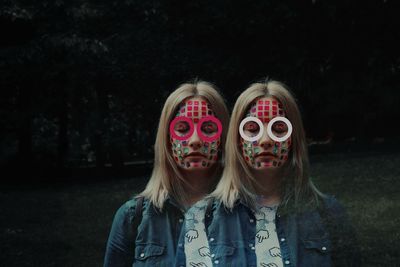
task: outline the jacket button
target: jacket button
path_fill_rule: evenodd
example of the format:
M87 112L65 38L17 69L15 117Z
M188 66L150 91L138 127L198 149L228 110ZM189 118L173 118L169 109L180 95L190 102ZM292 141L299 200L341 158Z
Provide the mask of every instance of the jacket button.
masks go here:
M249 220L251 224L252 223L255 221L252 219Z
M214 256L215 258L215 254L211 254L212 259Z
M143 253L141 253L140 256L142 258L146 255Z
M219 264L219 261L217 260L214 261L215 264Z
M289 265L290 263L289 259L288 261L287 259L285 262L286 265Z
M321 249L324 251L328 250L327 249L324 245Z
M281 238L281 242L284 242L285 240L285 238Z
M210 242L214 241L214 238L210 238L209 240Z
M180 244L179 242L178 247L182 247L183 246L181 242Z
M179 223L182 223L183 221L183 219L181 217L179 220Z

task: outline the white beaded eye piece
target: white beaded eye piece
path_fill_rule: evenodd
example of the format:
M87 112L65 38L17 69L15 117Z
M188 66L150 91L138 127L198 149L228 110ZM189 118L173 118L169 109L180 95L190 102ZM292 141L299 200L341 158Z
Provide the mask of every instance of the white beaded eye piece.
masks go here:
M274 117L268 124L267 129L267 133L269 137L273 140L277 142L282 142L287 140L290 136L292 134L293 128L291 123L287 118L283 117ZM239 127L239 132L242 138L247 141L252 142L256 141L260 139L263 133L264 129L263 122L262 124L261 120L256 117L248 117L244 119L243 119ZM288 131L286 135L282 137L278 137L273 134L272 132L272 128L273 124L278 121L281 121L285 123L288 127ZM250 137L245 134L243 129L246 123L252 121L258 124L260 130L258 134L254 137Z
M281 142L285 141L289 138L291 134L293 129L292 125L288 119L284 117L275 117L269 122L267 128L267 132L270 138L275 141L277 142ZM282 137L278 137L273 134L272 131L272 127L275 122L278 122L276 121L281 121L285 123L287 125L288 129L288 131L286 135Z
M259 119L256 117L247 117L241 121L239 128L239 132L242 138L247 141L251 142L256 141L261 138L262 134L263 136L263 131L264 129L263 124L260 119ZM258 124L260 130L258 134L256 136L252 137L250 137L245 134L243 129L246 123L252 121Z

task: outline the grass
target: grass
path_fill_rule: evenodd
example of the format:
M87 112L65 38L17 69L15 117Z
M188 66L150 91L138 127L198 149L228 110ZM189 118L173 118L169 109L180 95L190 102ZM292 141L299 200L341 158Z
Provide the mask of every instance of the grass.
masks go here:
M346 208L356 229L364 264L363 266L400 266L400 258L397 250L400 248L400 235L399 231L400 221L400 196L399 192L400 186L400 154L388 154L386 155L347 157L344 155L338 155L338 157L327 157L326 160L312 164L312 174L316 183L323 192L335 195L342 203Z
M1 209L0 218L0 261L3 266L102 266L105 244L114 213L118 207L134 193L142 189L147 181L147 177L138 177L130 179L89 182L81 184L53 184L21 187L13 186L3 187L0 196ZM400 246L399 230L400 200L399 190L400 186L400 154L359 155L332 154L312 158L312 178L323 192L335 195L345 206L357 230L364 266L400 266L400 259L397 250Z

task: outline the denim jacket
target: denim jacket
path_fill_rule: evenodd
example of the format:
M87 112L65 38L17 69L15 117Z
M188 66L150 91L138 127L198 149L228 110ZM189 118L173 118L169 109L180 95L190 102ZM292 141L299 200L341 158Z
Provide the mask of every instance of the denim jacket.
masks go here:
M299 267L361 266L353 229L343 208L333 197L326 197L321 208L302 212L283 213L279 208L275 217L276 229L281 250L283 265L290 267ZM256 224L254 212L247 206L239 200L232 211L228 211L221 203L215 203L213 208L212 219L206 219L206 226L212 260L214 266L228 266L249 267L256 266L255 244Z
M162 211L155 208L146 198L143 203L142 219L137 228L135 237L135 230L133 224L136 206L136 199L129 200L118 209L114 217L106 248L104 267L129 267L134 265L135 267L146 266L162 266L169 267L173 265L175 261L176 249L184 219L184 212L174 200L170 198L166 200L166 202Z

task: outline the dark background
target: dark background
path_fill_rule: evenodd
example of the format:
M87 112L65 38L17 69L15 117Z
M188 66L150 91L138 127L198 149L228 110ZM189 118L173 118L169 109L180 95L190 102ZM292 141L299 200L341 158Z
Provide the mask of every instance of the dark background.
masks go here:
M387 141L399 136L398 123L400 116L400 87L399 10L393 1L189 1L59 1L4 1L0 15L1 26L0 81L2 90L0 110L1 146L0 164L6 165L48 168L80 167L94 164L100 167L109 164L120 167L126 162L151 159L155 132L163 103L168 95L181 83L197 77L214 83L220 88L231 108L237 97L250 83L267 76L284 82L291 87L301 106L308 137L312 139L325 139L331 137L337 142L347 140L366 143Z
M212 82L219 87L231 111L237 97L250 83L267 76L288 84L298 100L306 129L315 178L325 191L341 196L353 219L358 222L366 262L393 267L398 259L395 249L399 247L398 222L389 216L382 219L381 213L400 214L396 199L399 174L400 64L400 8L395 0L369 1L268 1L264 0L244 1L140 1L136 0L114 1L50 1L6 0L1 3L0 18L0 158L3 208L1 236L7 240L0 253L9 266L60 266L62 261L67 266L97 266L101 264L105 239L115 209L133 193L142 189L152 168L153 147L159 116L166 97L181 83L196 78ZM100 230L89 234L93 222L84 216L97 217L96 224ZM376 219L385 221L384 225L359 223ZM97 244L89 254L74 246L86 247ZM48 228L54 230L51 238L45 233ZM78 217L88 219L77 224ZM22 259L16 265L15 257Z

